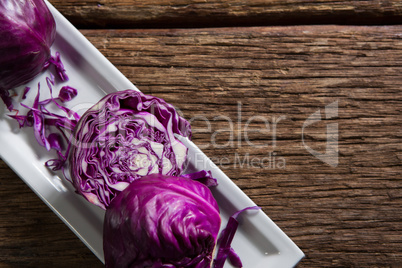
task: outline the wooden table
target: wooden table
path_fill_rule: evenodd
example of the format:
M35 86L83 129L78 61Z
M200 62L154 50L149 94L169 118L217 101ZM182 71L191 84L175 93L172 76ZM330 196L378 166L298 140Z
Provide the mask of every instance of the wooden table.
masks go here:
M402 167L402 25L402 1L354 1L234 0L228 1L194 0L110 1L50 0L118 69L145 93L161 97L178 107L187 119L191 119L194 131L193 140L234 180L307 255L297 267L402 267ZM14 173L4 162L0 161L0 267L103 267L94 255L80 241Z

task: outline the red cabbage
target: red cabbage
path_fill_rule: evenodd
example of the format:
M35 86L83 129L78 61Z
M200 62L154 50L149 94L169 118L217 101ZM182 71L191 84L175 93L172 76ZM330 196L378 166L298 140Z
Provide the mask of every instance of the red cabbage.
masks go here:
M202 170L193 173L185 174L181 175L181 177L185 177L190 179L198 181L209 187L217 186L218 184L216 178L213 177L211 171Z
M51 159L44 164L54 170L63 169L65 164L70 146L69 132L71 134L80 116L58 102L63 103L72 99L77 94L77 90L71 87L67 86L62 87L57 98L53 98L52 93L52 87L55 84L53 76L46 78L51 95L49 99L40 100L40 85L38 82L38 90L31 108L23 103L20 105L28 109L27 115L21 115L17 109L17 114L8 116L14 119L19 123L20 128L25 127L32 127L34 135L39 145L43 146L48 150L54 149L57 153L57 159ZM64 113L64 115L51 112L46 108L49 104L53 104ZM26 87L23 93L23 99L28 92L30 88ZM66 142L66 146L62 145Z
M0 92L0 96L11 111L12 105L9 90L24 84L28 82L39 73L48 65L48 61L51 57L50 52L50 47L53 43L56 35L56 25L53 17L43 0L17 1L19 0L0 0Z
M236 253L231 246L232 241L237 230L239 223L237 220L238 215L243 212L247 210L258 210L262 208L255 206L251 206L253 207L248 207L238 211L229 218L227 225L220 235L218 242L218 249L216 258L214 261L214 268L222 268L227 258L231 262L233 266L239 268L243 267L240 257Z
M240 258L230 246L238 226L236 218L243 210L259 208L252 207L241 210L232 216L217 243L217 236L221 222L218 205L208 188L217 184L210 171L203 170L189 174L181 175L188 149L174 137L174 135L191 136L190 124L178 115L172 106L160 99L131 90L121 91L107 95L81 117L58 102L67 102L77 95L77 89L67 86L62 87L57 98L53 98L52 87L55 83L53 75L47 81L51 97L40 101L40 83L32 107L20 104L29 109L27 115L9 115L18 121L20 127L32 127L38 143L48 150L53 149L57 151L59 158L48 160L45 164L55 170L63 168L72 143L64 131L73 131L73 147L69 159L72 181L78 192L91 202L107 210L104 222L104 248L106 267L186 267L205 268L209 267L222 268L227 258L236 267L243 267ZM54 104L68 115L64 116L49 112L45 106ZM137 156L148 161L147 169L138 165ZM61 133L49 132L49 126L57 127ZM212 260L215 247L218 247L216 259ZM26 87L23 93L24 98L30 88ZM63 137L67 142L67 150L63 145ZM74 172L78 166L84 173ZM169 161L167 170L163 159ZM134 158L136 166L132 167L133 163L130 157ZM155 148L159 148L161 152L155 152ZM160 158L150 163L156 156ZM105 169L96 172L99 167Z
M217 236L221 222L217 203L207 187L217 186L217 181L209 171L202 170L189 174L181 174L188 148L174 138L175 134L189 137L191 133L189 123L175 112L174 107L160 99L131 90L121 91L107 95L81 117L61 104L77 96L77 89L67 86L62 87L57 98L53 98L52 87L55 83L53 75L47 81L51 97L40 101L40 83L32 107L20 104L29 109L27 115L9 115L18 121L20 127L33 127L35 137L40 145L57 151L59 158L48 160L45 164L54 170L63 169L72 144L74 145L69 158L72 181L78 192L95 204L107 210L104 223L104 253L107 267L207 267L222 268L227 258L236 267L243 267L240 258L231 247L231 243L238 225L236 218L243 210L259 208L253 207L244 209L234 214L223 231L217 245ZM129 156L135 159L144 155L147 160L157 155L160 159L148 165L145 174L143 168L132 168ZM54 104L67 115L61 115L50 112L45 107L50 104ZM56 127L60 132L49 132L49 127ZM72 141L65 133L74 131ZM212 261L215 247L218 247L216 259ZM160 144L161 152L155 152L156 144ZM168 160L168 170L160 158ZM28 86L22 95L25 96L29 90ZM63 143L63 137L67 144L67 149ZM74 172L78 168L84 173Z
M30 87L25 87L24 90L22 97L22 99L26 99L26 96L30 90Z
M69 165L72 182L78 193L82 194L88 201L105 209L116 195L136 179L149 174L157 173L174 176L180 176L183 170L187 154L187 148L174 135L191 136L190 124L184 118L180 117L172 105L157 97L146 95L140 92L132 90L126 90L109 94L86 112L80 119L75 129L69 159Z
M213 253L216 243L221 221L218 206L208 187L199 182L183 177L176 177L153 174L134 181L123 191L113 199L106 211L104 223L104 247L105 263L107 268L144 267L183 267L205 268L210 267L213 259Z
M48 62L44 64L46 69L51 63L55 68L56 74L57 74L61 81L68 81L69 79L68 75L66 73L66 69L65 71L64 65L61 60L60 53L56 51L55 56L50 57Z
M63 86L60 90L58 98L62 101L60 102L65 102L69 101L77 95L78 93L76 89L72 87L68 86Z

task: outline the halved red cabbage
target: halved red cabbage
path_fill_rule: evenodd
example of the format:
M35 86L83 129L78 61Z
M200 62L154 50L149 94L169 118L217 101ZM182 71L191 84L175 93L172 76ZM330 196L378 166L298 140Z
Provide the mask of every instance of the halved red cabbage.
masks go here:
M106 267L110 268L141 267L183 267L204 268L211 267L213 256L221 221L218 206L216 201L207 187L201 183L185 177L176 177L153 174L144 177L133 182L112 201L106 211L104 223L104 238L103 243Z
M54 42L56 34L56 25L53 17L43 0L32 0L28 1L12 0L0 0L0 96L11 111L12 105L9 90L29 82L34 77L42 71L42 69L48 66L48 61L51 57L50 52L50 47Z
M227 258L235 268L239 268L244 267L240 258L231 246L234 237L238 227L239 223L236 218L243 212L247 210L260 210L261 208L257 206L251 206L240 210L235 213L230 217L226 226L222 231L218 240L217 245L218 248L217 255L214 261L213 266L215 268L223 268L225 262Z
M187 148L176 138L175 134L188 137L191 135L190 124L178 114L172 105L157 97L146 95L134 90L126 90L109 94L86 112L80 119L73 134L72 146L69 157L70 171L72 182L78 193L82 194L88 201L105 209L116 195L135 180L149 174L157 173L174 176L180 176L183 170L187 154Z

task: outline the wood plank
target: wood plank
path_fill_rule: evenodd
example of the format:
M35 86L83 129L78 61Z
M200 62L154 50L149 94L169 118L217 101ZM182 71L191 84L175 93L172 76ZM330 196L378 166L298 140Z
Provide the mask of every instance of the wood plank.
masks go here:
M164 98L179 108L187 118L207 118L211 124L211 132L203 120L193 120L194 141L224 169L226 173L274 219L306 253L307 257L302 263L301 267L356 266L368 266L401 262L401 243L395 239L395 231L401 233L400 199L396 193L400 191L402 103L401 85L402 56L401 27L350 27L329 26L325 27L291 27L232 29L106 31L101 34L97 31L82 31L129 79L145 92ZM302 128L307 116L337 100L339 107L337 118L310 126L306 143L316 150L325 150L326 123L337 123L339 128L339 164L335 169L306 152L301 140ZM261 148L246 144L244 135L247 121L254 116L258 116L269 121L269 132L262 120L251 121L251 127L262 131L256 135L249 133L250 142L269 145ZM274 166L272 161L258 162L271 154L277 153L276 160L284 159L287 167ZM227 145L231 137L220 130L229 128L228 118L235 125L233 144ZM242 119L239 132L236 124L240 101ZM272 143L273 135L272 122L276 122L276 147ZM243 135L240 143L236 138L240 131ZM212 137L218 131L215 147ZM244 164L247 154L250 162ZM368 258L375 253L377 258ZM287 118L279 121L281 115ZM343 256L335 254L345 252ZM395 259L388 259L392 255Z
M48 207L44 204L40 198L36 196L28 186L0 159L0 267L104 267L101 263L95 256Z
M223 170L248 195L287 233L307 255L298 267L397 267L402 264L402 218L401 214L402 106L402 26L372 27L338 26L296 26L282 27L184 29L150 30L82 30L83 34L114 64L145 93L161 97L173 104L192 122L194 132L193 139ZM56 251L66 248L73 264L81 266L91 263L100 265L76 242L73 234L55 227L61 225L40 202L34 202L35 198L2 163L0 200L11 200L0 204L0 264L7 264L6 257L16 256L15 249L24 246L26 250L21 252L21 262L12 257L12 265L35 263L36 267L47 266L45 260L38 260L45 255L57 263ZM321 153L325 153L328 124L337 124L339 132L338 143L338 165L333 167L309 153L303 143L302 134L308 147ZM302 130L307 118L319 110L323 119ZM338 112L326 120L325 106L338 103ZM55 241L60 239L72 244L52 250ZM32 225L38 220L43 226L31 235ZM233 124L233 139L228 131ZM3 226L17 226L15 230ZM71 257L75 253L82 257Z
M272 1L262 0L232 0L228 1L206 0L189 1L185 0L155 0L149 1L127 0L123 1L95 0L82 1L78 0L49 0L55 7L75 25L80 27L141 28L151 27L158 28L175 27L179 28L186 27L248 26L255 25L264 26L273 25L338 24L367 24L371 25L388 24L399 24L402 20L402 4L399 0L383 1L379 0L365 1L340 1L332 0L316 1L276 0Z

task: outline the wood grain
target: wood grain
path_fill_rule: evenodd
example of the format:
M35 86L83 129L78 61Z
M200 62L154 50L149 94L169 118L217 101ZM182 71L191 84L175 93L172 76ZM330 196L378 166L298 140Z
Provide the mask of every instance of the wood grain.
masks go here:
M232 26L248 26L326 24L363 24L367 25L392 24L399 24L402 20L402 3L396 0L386 1L377 0L367 1L344 1L326 0L322 1L272 0L232 0L228 1L214 0L154 0L150 1L128 0L123 1L95 0L84 1L76 0L49 0L53 5L65 16L78 27L141 28L151 27L156 28L174 28Z
M305 253L306 257L298 267L398 267L402 265L401 166L402 154L402 33L402 26L370 27L340 26L295 26L282 27L222 28L194 29L139 30L82 30L83 34L125 75L145 93L161 97L175 105L192 124L194 132L193 139L247 195L251 197L270 217ZM80 267L99 266L98 262L45 206L4 164L0 161L0 201L0 267L47 267L47 257L53 264L67 263L65 267L76 265ZM302 135L307 146L321 153L325 152L328 124L337 124L339 132L338 143L339 162L336 168L311 155L303 144ZM307 118L320 109L322 121L311 125L303 131L303 125ZM325 118L325 106L338 102L338 114L329 119ZM63 246L55 242L60 240L70 244ZM35 228L37 221L42 227Z
M93 254L72 232L14 172L0 159L0 267L99 267L103 267L99 260Z

